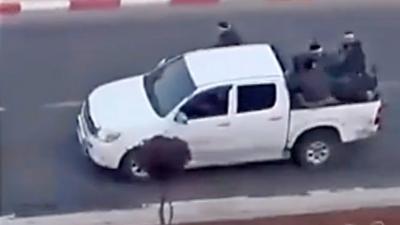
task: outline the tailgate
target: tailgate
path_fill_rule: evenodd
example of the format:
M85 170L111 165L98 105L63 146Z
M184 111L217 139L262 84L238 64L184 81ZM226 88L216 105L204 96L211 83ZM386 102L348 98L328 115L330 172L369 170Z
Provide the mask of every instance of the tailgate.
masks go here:
M343 142L347 142L356 141L362 139L368 138L375 135L381 127L381 121L382 123L381 115L383 107L381 99L376 101L361 103L351 104L347 104L342 106L346 114L342 115L341 121L342 119L344 126L345 134L343 138Z

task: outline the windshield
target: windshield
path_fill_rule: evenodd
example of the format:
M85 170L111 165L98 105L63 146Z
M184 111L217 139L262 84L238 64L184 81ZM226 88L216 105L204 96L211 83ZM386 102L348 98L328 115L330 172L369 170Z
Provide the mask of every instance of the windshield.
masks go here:
M195 91L196 87L191 77L184 60L182 57L180 57L172 61L166 63L160 67L157 68L144 78L144 85L147 95L152 106L157 113L162 117L164 117L186 97L193 93Z

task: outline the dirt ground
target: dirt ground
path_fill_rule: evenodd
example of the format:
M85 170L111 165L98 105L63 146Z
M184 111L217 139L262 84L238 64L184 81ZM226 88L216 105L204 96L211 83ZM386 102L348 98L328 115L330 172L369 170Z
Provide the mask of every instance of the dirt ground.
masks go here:
M297 216L285 216L273 218L263 218L251 220L235 221L210 222L206 223L202 223L180 224L183 225L400 225L400 207L392 207L394 208L363 209L352 211L347 211L327 213L303 215Z

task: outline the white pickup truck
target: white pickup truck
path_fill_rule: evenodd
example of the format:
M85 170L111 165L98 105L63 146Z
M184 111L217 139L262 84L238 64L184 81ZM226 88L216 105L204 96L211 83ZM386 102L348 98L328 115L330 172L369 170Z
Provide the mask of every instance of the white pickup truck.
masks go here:
M266 43L240 46L210 49L194 51L160 62L156 68L148 73L120 80L103 85L95 89L84 103L78 118L77 134L85 152L96 164L106 168L117 169L133 178L142 178L147 175L135 163L135 152L145 140L157 135L176 136L188 143L192 152L192 161L188 164L188 168L216 165L234 164L247 162L283 159L291 157L299 164L306 167L319 167L331 161L343 143L348 143L373 136L379 131L382 104L380 100L354 104L342 104L310 109L291 109L290 96L283 71L273 48Z

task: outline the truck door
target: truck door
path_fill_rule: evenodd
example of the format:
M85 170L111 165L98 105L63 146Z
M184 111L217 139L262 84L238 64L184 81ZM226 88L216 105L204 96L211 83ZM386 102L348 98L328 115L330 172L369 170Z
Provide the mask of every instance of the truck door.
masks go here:
M230 135L230 100L232 95L230 94L233 89L231 85L223 85L208 89L197 94L181 107L180 112L185 114L188 120L186 124L180 125L170 130L170 133L188 142L192 152L192 159L191 163L197 166L220 164L229 161L228 155L226 154L233 146L231 141L234 137Z
M289 100L287 91L283 80L279 79L273 80L269 79L265 81L258 80L253 83L245 82L235 85L234 92L236 99L232 117L232 132L234 132L236 137L235 142L236 147L242 149L240 158L245 161L261 159L277 159L282 158L284 149L286 144L289 118Z

